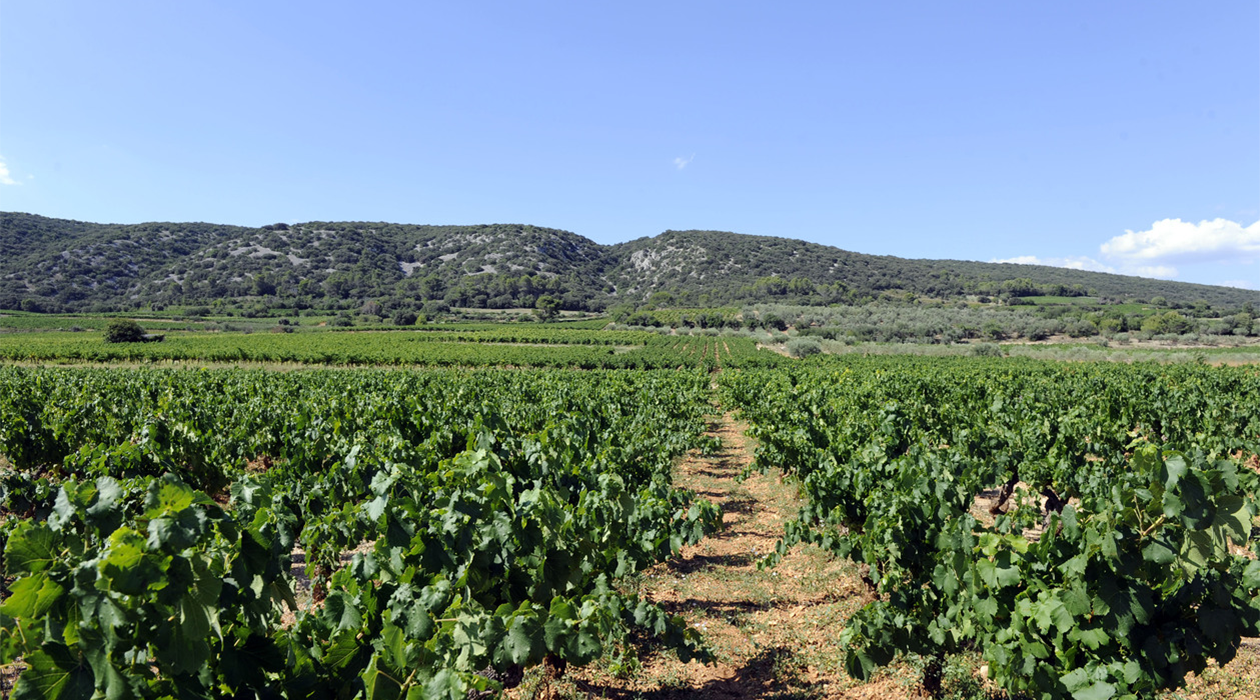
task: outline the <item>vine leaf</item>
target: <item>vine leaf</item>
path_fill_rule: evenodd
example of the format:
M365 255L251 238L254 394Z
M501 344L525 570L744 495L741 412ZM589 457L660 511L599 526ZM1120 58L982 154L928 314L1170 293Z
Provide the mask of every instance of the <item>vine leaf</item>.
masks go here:
M90 700L94 691L94 681L92 671L79 660L73 658L63 645L47 645L45 650L36 651L24 657L27 666L18 679L13 695L13 700Z
M5 552L5 557L7 564L7 574L13 577L23 573L36 573L46 570L57 559L54 545L55 535L45 523L36 524L29 521L22 521L10 536Z
M47 611L65 589L50 579L46 573L40 573L16 580L10 588L12 595L0 608L0 613L14 618L25 619L37 618Z

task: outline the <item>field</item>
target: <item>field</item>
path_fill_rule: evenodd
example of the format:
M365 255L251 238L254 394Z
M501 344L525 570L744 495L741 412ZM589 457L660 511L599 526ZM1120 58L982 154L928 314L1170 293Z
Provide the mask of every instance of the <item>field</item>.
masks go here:
M1037 305L1094 305L1098 304L1098 299L1094 297L1082 296L1075 297L1057 296L1029 296L1021 298L1025 301Z
M758 352L753 339L712 335L668 336L638 331L605 331L501 326L495 329L444 329L440 331L372 331L295 333L172 333L159 343L104 343L99 333L25 333L0 336L0 359L30 362L205 362L288 363L345 366L494 366L608 369L614 368L641 369L767 365L777 362L772 354Z
M99 333L22 332L0 337L0 545L5 549L0 663L16 697L475 697L501 691L512 697L1116 697L1255 698L1260 677L1260 374L1254 366L1050 361L1015 357L816 356L800 361L761 349L750 338L712 333L677 335L522 324L470 324L433 330L270 333L170 332L162 343L104 344Z
M315 315L264 317L208 314L195 316L167 313L145 315L127 314L43 314L7 310L0 313L0 333L38 331L102 330L115 316L134 319L146 328L168 330L208 330L242 328L265 330L281 325L289 326L293 330L321 331L343 329L330 323L337 317L333 315ZM504 327L503 320L493 318L504 314L488 314L487 320L456 320L405 327L409 330L484 330ZM547 323L529 324L529 328L548 328L598 330L607 326L607 319L576 316L571 318L559 318ZM403 329L374 317L373 323L352 325L353 330L376 329ZM483 315L485 310L455 310L460 317L475 317Z

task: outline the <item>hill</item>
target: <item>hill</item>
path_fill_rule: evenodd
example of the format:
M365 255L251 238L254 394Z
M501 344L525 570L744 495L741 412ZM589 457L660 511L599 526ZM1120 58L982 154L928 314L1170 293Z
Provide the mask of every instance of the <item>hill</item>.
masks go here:
M572 232L526 225L436 226L362 222L314 222L253 228L202 223L93 224L20 213L0 213L0 308L54 311L113 311L149 306L226 304L244 308L356 308L372 300L389 307L429 304L497 308L531 307L542 294L556 297L563 308L596 310L620 303L654 302L700 306L770 301L803 304L853 303L912 295L946 300L983 295L1011 298L1033 295L1092 296L1118 301L1163 297L1171 304L1203 303L1222 308L1239 307L1256 299L1253 291L1048 267L946 260L917 260L863 254L793 239L707 231L672 231L606 247Z
M809 279L816 294L828 295L828 291L818 292L819 284L829 286L834 301L859 300L895 290L944 300L978 294L1024 296L1096 296L1118 301L1164 297L1169 303L1189 305L1203 300L1214 306L1237 306L1257 300L1255 291L1044 266L950 260L925 260L863 254L794 239L707 231L668 231L660 235L611 246L619 262L609 275L624 295L635 297L663 289L701 289L715 302L725 303L776 296L796 296L811 285L790 285L793 279Z

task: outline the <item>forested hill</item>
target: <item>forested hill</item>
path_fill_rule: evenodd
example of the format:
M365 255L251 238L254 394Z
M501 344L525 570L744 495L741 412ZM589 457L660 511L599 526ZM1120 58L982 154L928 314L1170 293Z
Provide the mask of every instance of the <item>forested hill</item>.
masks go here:
M112 311L148 305L204 305L220 301L236 306L347 308L375 299L388 305L433 303L492 308L531 307L542 294L556 297L565 309L596 309L653 299L675 305L708 306L772 300L806 304L857 303L885 297L905 298L908 294L945 300L986 295L1012 300L1033 294L1090 295L1118 301L1162 297L1172 303L1236 307L1256 299L1253 291L1038 266L930 260L867 255L792 239L706 231L673 231L607 247L571 232L525 225L435 226L361 222L278 224L254 228L201 223L94 224L19 213L0 213L0 308L54 311Z
M792 280L803 280L833 287L835 295L862 298L901 291L941 299L981 294L1016 297L1043 294L1062 296L1095 296L1118 301L1164 297L1169 303L1190 304L1203 300L1214 306L1233 306L1257 302L1257 291L1152 279L1047 266L951 260L910 259L864 254L794 239L710 231L668 231L657 236L611 246L619 262L608 274L623 294L633 295L690 287L719 300L765 300L764 291L792 295Z

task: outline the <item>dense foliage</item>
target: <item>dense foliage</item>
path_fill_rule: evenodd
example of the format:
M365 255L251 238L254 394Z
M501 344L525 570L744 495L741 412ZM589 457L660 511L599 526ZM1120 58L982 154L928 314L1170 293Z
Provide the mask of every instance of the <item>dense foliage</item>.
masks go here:
M1239 310L1189 309L1178 311L1143 305L1107 305L1069 304L1049 306L978 307L962 304L955 306L905 305L884 304L861 307L813 307L774 305L758 305L742 309L744 327L766 326L776 323L793 326L802 334L852 343L865 342L947 344L979 339L989 341L1019 340L1036 341L1065 336L1081 339L1132 340L1170 340L1195 343L1243 342L1260 335L1260 324L1253 319L1254 305L1245 303Z
M127 319L114 319L107 324L102 339L107 343L129 343L142 342L145 338L145 329L133 320Z
M1260 376L1252 369L1187 366L1067 365L1014 361L895 358L879 360L821 360L774 372L727 373L721 380L728 399L741 407L760 443L759 464L780 466L800 479L810 501L787 531L779 553L799 542L813 542L862 564L873 599L849 620L843 634L849 672L861 678L905 652L934 657L970 649L984 656L992 678L1006 689L1045 698L1147 697L1158 689L1177 687L1210 658L1225 664L1236 654L1241 636L1260 636L1260 538L1255 527L1260 510L1260 474L1239 458L1260 453Z
M688 656L701 652L695 633L654 605L621 592L615 583L695 542L718 525L717 509L670 484L671 463L685 450L702 446L703 417L709 409L708 377L700 373L440 372L62 370L4 368L0 370L0 446L18 470L0 480L6 576L15 579L0 609L0 664L25 659L14 697L85 698L96 692L108 697L461 697L492 684L474 672L541 663L588 663L634 630ZM320 599L313 607L295 605L293 552L300 552Z

